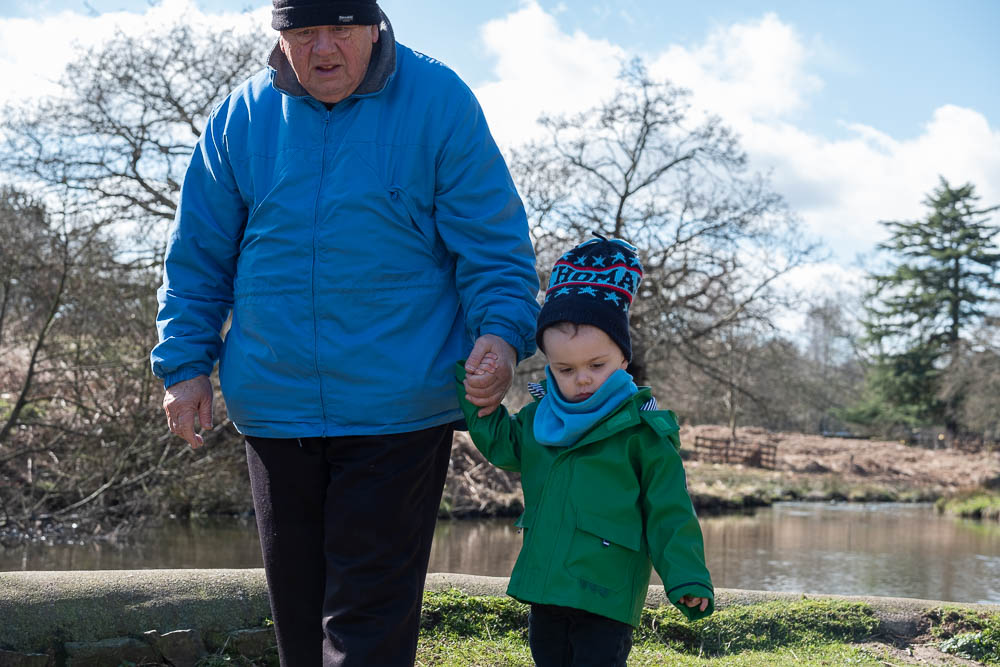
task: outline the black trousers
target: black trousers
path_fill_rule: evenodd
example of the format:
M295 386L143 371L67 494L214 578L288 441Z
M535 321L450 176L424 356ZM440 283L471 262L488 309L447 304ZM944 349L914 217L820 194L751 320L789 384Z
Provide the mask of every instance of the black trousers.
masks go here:
M560 606L533 604L529 615L529 644L536 667L624 667L632 646L632 629L630 625L578 609Z
M246 437L247 458L280 661L286 667L413 666L415 659L421 601L435 523L449 462L453 428L448 425L417 432L380 436L316 438L286 440Z

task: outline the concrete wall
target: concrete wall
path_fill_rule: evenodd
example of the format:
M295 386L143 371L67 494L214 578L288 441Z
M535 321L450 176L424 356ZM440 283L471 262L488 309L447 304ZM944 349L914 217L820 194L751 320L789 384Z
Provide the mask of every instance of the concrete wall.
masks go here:
M227 644L240 650L243 655L261 655L273 642L273 632L263 624L270 613L263 569L238 570L151 570L127 571L21 572L0 573L0 665L117 665L123 662L164 662L164 658L175 665L193 665L198 658Z
M173 570L33 572L0 572L0 666L108 666L124 662L193 665L203 656L226 647L251 658L273 654L273 631L264 624L270 613L264 575L261 569L237 570ZM913 599L811 596L815 598L836 598L871 603L887 631L900 636L916 636L921 613L943 603ZM507 578L432 573L427 580L427 590L457 588L472 595L504 595ZM751 604L775 599L800 600L804 595L718 589L716 606ZM651 586L646 604L656 606L666 603L662 586ZM995 613L998 607L990 605L961 605Z

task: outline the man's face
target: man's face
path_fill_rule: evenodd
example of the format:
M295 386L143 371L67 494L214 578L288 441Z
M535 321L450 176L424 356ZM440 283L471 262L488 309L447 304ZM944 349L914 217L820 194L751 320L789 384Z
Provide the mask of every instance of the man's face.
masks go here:
M279 43L299 82L311 96L325 103L337 103L352 94L363 80L369 64L374 44L379 38L378 25L366 26L317 26L281 31Z

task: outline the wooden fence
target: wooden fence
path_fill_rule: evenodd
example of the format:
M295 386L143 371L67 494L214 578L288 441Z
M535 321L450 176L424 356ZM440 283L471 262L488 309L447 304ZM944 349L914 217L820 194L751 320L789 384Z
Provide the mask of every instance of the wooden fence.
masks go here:
M704 436L696 436L694 442L694 453L697 460L716 463L739 464L770 469L776 469L776 444L766 443L733 441L729 439L712 438Z

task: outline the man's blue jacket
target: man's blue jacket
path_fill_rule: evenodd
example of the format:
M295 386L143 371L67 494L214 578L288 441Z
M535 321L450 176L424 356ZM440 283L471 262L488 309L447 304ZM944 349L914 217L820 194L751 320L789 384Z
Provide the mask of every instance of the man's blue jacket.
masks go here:
M210 115L186 173L166 256L157 320L160 341L151 354L153 370L166 386L210 372L217 360L228 413L242 434L281 438L408 432L461 419L452 379L453 360L467 356L474 338L492 332L512 344L521 360L533 353L538 283L524 209L476 99L455 73L439 62L396 43L386 21L365 79L353 95L329 109L302 90L281 51L273 50L268 66L235 89Z

